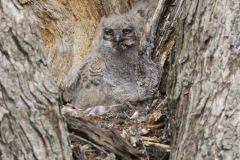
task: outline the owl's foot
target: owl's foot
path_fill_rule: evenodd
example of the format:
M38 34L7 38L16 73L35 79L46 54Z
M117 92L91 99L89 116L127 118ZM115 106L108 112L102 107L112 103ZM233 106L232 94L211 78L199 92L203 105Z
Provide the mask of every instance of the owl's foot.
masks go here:
M99 106L91 107L92 108L88 108L83 112L88 116L90 116L103 115L109 112L110 108L109 110L109 107L104 106L100 105Z
M83 112L88 116L93 116L100 115L100 116L110 112L124 112L127 108L128 106L124 104L116 104L109 106L105 106L101 105L89 108L88 108Z

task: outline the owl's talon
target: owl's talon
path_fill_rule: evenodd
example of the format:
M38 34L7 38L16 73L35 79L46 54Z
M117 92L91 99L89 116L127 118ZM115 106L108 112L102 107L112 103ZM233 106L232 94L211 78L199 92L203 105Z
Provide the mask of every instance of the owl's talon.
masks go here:
M90 107L92 108L88 108L83 112L88 116L95 116L100 115L100 116L105 114L109 112L110 109L109 108L105 106L99 105L100 106Z

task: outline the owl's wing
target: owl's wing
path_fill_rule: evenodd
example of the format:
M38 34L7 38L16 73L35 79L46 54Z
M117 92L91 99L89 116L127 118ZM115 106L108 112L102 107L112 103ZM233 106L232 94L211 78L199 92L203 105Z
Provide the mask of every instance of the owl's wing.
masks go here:
M90 57L86 59L83 63L80 64L77 71L77 75L71 84L66 91L67 98L69 102L73 102L71 101L73 100L75 95L76 95L83 90L89 87L90 86L96 86L102 83L102 79L104 70L104 66L105 66L103 62L99 57L95 56L90 56Z
M74 77L70 85L64 90L63 95L63 99L67 102L71 102L73 98L73 95L76 91L80 83L82 77L82 73L84 73L87 68L88 65L91 60L91 57L89 57L76 67L76 68L74 72L74 73L69 74L68 76L74 76Z

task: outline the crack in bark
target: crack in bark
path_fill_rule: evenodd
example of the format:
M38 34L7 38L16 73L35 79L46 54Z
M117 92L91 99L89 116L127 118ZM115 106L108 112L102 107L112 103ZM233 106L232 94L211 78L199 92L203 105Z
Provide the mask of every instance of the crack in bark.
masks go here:
M21 45L21 43L16 36L12 33L12 38L15 43L14 43L18 49L20 51L21 51L26 58L29 64L32 64L32 62L29 56L28 50L27 52Z

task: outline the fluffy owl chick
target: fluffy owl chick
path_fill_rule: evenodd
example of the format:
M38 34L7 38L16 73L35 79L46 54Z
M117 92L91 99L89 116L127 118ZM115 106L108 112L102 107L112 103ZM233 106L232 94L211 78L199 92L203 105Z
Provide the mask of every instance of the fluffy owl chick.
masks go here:
M96 51L102 58L105 63L106 68L104 75L104 81L109 84L112 90L113 96L117 98L120 102L129 101L136 101L145 98L151 92L154 87L156 90L159 83L159 69L154 63L149 63L147 58L145 58L142 50L141 43L144 32L143 31L143 19L129 12L130 13L119 15L113 15L109 17L102 19L101 24L99 31L100 32L97 45L96 46ZM152 69L154 73L148 74L149 69ZM146 78L151 80L146 85ZM150 88L150 83L153 84Z
M78 75L75 81L71 86L69 90L72 98L71 102L81 108L88 108L102 105L107 106L114 106L124 104L129 101L132 102L140 101L152 96L158 88L160 77L160 71L158 66L150 61L141 48L141 40L143 33L143 21L130 12L129 13L120 15L113 15L106 18L102 18L93 50L90 56L81 66L79 70Z

